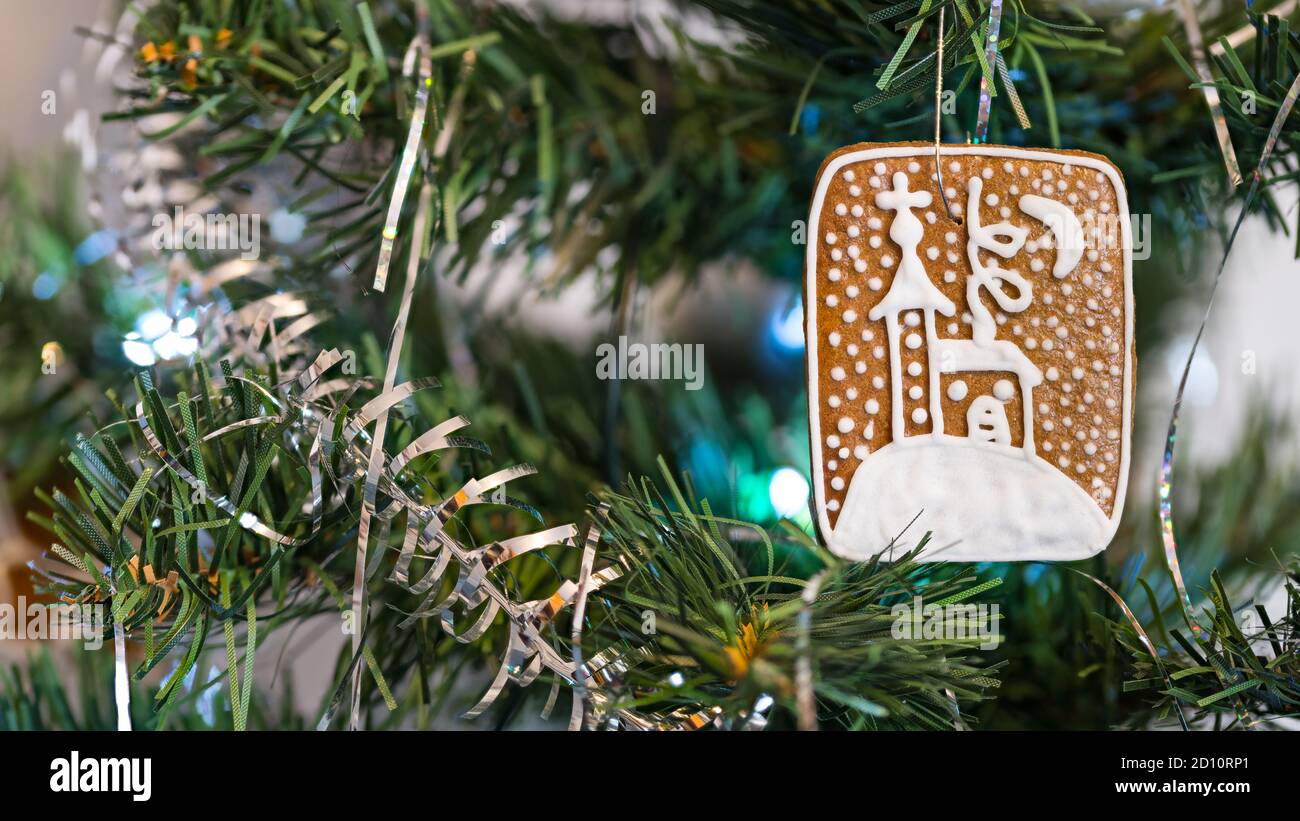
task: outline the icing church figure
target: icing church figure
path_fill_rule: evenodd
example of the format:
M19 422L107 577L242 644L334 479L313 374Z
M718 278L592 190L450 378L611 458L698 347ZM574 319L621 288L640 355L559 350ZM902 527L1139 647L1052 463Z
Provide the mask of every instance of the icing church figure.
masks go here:
M909 192L907 174L896 172L892 190L879 192L874 199L880 208L896 212L888 236L902 249L897 271L886 295L868 312L869 320L885 320L889 344L893 441L898 442L910 435L944 436L944 418L939 387L940 375L970 371L1008 371L1019 379L1022 401L1022 449L1028 457L1034 455L1032 389L1041 383L1044 376L1014 342L994 339L995 322L979 295L984 288L1005 312L1022 312L1032 301L1032 286L1015 272L981 260L978 251L987 250L1009 259L1022 249L1028 232L1006 222L983 228L979 212L982 181L977 177L970 180L967 215L968 231L967 255L974 273L967 280L967 299L972 314L973 340L938 338L935 313L951 318L957 312L954 303L933 284L917 250L925 229L912 209L929 207L933 196L927 191ZM995 383L993 397L979 396L967 411L968 436L983 442L1010 446L1009 425L1003 403L1011 398L1012 388L1004 379ZM928 407L918 406L904 415L903 346L924 355L928 386L918 384L907 389L910 399L928 397ZM1007 280L1017 288L1013 299L1001 285ZM965 397L965 382L955 391ZM907 419L914 423L909 433Z

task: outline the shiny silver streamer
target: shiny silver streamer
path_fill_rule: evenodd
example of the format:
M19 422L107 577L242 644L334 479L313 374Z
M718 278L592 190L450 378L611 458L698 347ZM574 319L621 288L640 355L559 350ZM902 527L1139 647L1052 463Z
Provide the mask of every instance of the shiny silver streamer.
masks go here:
M117 731L131 731L129 678L127 667L124 627L120 618L115 617L113 621L115 666L114 667L114 686L117 726Z
M420 152L420 142L427 113L432 71L432 62L423 35L417 35L407 53L408 61L418 52L419 74L417 79L415 105L402 154L382 234L381 244L373 286L375 290L382 292L386 286L388 271L398 232L398 227L405 198ZM423 232L418 225L413 240L413 249L423 236ZM405 72L409 77L409 67Z
M599 526L593 523L587 532L577 585L578 589L571 629L571 651L574 667L573 695L570 721L568 727L570 731L579 730L582 725L587 702L587 690L582 658L582 637L585 618L587 600L596 551L602 538Z
M361 514L358 525L358 539L352 598L353 624L359 628L353 631L353 653L361 652L361 635L366 613L365 602L366 559L369 542L369 528L378 489L378 480L384 457L383 444L386 436L389 404L384 404L378 412L366 473ZM421 258L421 246L432 202L432 187L426 181L421 189L408 256L406 278L397 316L391 332L383 389L385 398L393 392ZM411 157L410 169L407 165L407 156L403 156L403 171L407 179L399 179L399 189L395 193L389 216L391 222L400 216L400 200L404 195L414 161L413 156L418 143L418 133L414 122L423 120L423 107L427 105L427 90L422 82L423 106L418 105L406 151ZM361 664L354 667L350 728L359 729L360 710ZM385 271L392 244L386 227L384 238L388 252L381 250L381 266ZM425 49L421 58L421 79L428 80L426 70L429 58ZM377 272L376 282L378 290L382 291L382 283Z
M1243 181L1238 161L1230 137L1220 99L1206 55L1203 36L1192 0L1179 0L1180 12L1191 50L1192 64L1203 85L1202 90L1208 106L1230 184L1235 188Z
M1196 636L1201 637L1203 632L1194 615L1181 571L1174 531L1172 508L1173 469L1178 419L1193 361L1208 323L1223 273L1241 227L1255 202L1276 143L1300 93L1300 73L1292 82L1276 114L1261 153L1259 162L1252 175L1251 185L1224 248L1211 287L1209 299L1183 368L1174 402L1167 434L1158 489L1160 522L1166 563L1172 575L1186 622Z
M991 109L991 99L994 92L989 74L981 74L980 89L976 126L973 138L975 144L986 143ZM1003 9L1003 0L992 0L990 4L985 57L985 61L991 71L996 69L999 52L999 42L1000 26Z

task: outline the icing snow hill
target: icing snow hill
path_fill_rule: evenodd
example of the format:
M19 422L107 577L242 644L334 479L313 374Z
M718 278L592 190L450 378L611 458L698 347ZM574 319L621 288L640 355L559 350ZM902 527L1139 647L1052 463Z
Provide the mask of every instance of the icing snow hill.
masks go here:
M1041 458L1026 458L1022 450L968 438L943 435L912 437L888 444L859 465L852 478L842 516L837 520L831 540L840 554L853 559L866 559L883 551L893 539L895 556L913 547L927 531L933 531L932 540L919 558L923 561L976 561L1002 554L1006 560L1077 560L1099 553L1109 540L1109 521L1085 491ZM1030 545L1015 555L1006 555L1008 545Z

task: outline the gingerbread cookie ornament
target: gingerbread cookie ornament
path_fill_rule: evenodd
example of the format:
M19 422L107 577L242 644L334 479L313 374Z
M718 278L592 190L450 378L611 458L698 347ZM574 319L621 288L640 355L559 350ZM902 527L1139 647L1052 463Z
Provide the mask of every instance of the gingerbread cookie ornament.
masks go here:
M855 144L829 157L819 173L809 221L806 272L806 327L814 504L819 531L833 553L856 560L877 555L910 527L897 546L914 544L925 531L934 533L922 559L936 561L1072 560L1104 550L1116 530L1126 490L1134 378L1130 221L1122 177L1111 163L1098 155L996 146L942 146L938 170L932 144Z

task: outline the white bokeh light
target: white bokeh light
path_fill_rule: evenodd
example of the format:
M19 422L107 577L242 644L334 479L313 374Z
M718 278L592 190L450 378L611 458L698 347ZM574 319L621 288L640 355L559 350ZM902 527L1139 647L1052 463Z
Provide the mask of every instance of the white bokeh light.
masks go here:
M779 516L785 518L795 517L806 510L809 485L802 473L792 467L781 467L773 473L769 483L769 499L774 512Z

